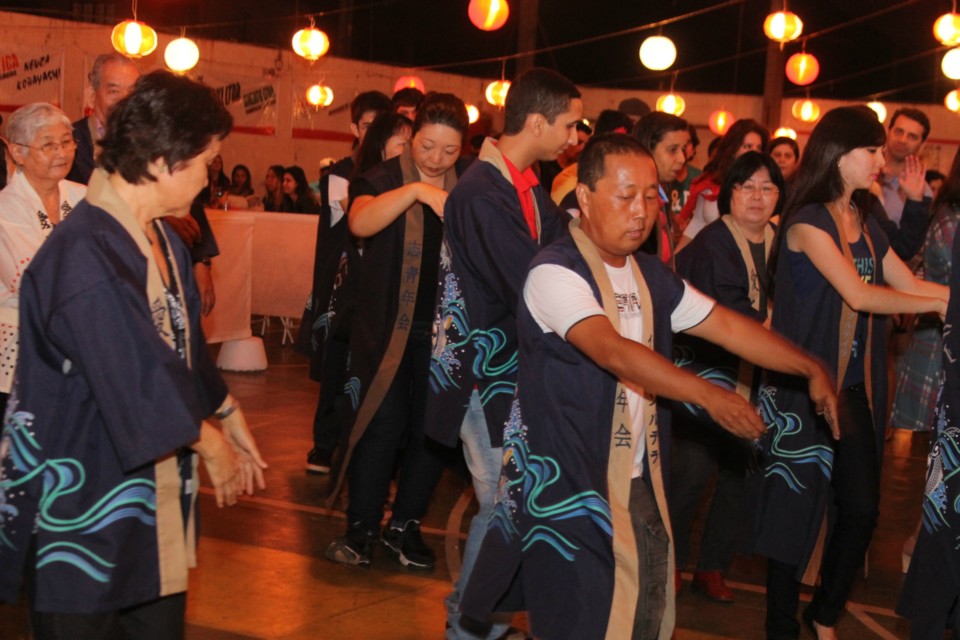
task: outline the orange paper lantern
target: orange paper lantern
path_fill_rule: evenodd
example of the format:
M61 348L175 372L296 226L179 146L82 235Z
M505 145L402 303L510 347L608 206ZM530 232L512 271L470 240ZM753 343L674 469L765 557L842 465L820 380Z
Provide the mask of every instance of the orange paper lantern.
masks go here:
M512 83L506 80L492 82L486 87L485 94L486 100L492 105L500 107L504 106L506 98Z
M118 52L131 58L139 58L151 54L156 48L158 43L156 31L145 23L133 20L125 20L114 27L111 36L111 40L114 47Z
M416 88L422 93L426 93L425 89L425 85L421 77L410 75L400 77L395 83L394 88L394 93L405 88Z
M471 22L478 28L485 31L494 31L501 28L507 20L509 15L509 7L506 0L471 0L468 9L468 16Z
M789 138L793 140L797 140L798 135L796 131L789 127L780 127L773 133L773 138L777 138L784 137Z
M786 63L786 75L789 80L795 84L802 86L808 85L815 81L820 71L820 66L818 60L813 55L805 53L799 53L791 56Z
M803 21L795 14L788 11L780 11L768 15L763 26L764 32L767 37L777 42L784 43L795 40L801 35L803 27Z
M292 43L292 48L296 54L308 60L313 61L317 60L328 52L330 45L329 37L322 31L311 26L309 28L300 30L293 36Z
M469 123L472 124L476 123L479 119L480 113L478 108L472 104L468 103L465 105L467 110Z
M710 131L717 135L724 135L730 126L735 120L734 116L731 112L721 109L711 113L708 119L708 124Z
M799 120L809 123L814 122L820 117L820 109L817 103L809 99L795 101L791 110L793 116Z
M960 112L960 91L956 90L952 90L945 96L944 103L947 108L954 113Z
M933 31L935 38L942 44L948 46L954 46L960 44L960 14L954 13L948 13L941 16L934 24Z
M324 107L328 106L333 102L334 94L331 88L327 86L318 84L312 86L307 90L306 95L307 101L312 105L319 107Z
M656 110L662 112L671 114L679 117L685 110L685 102L683 98L675 94L671 93L660 96L656 102Z

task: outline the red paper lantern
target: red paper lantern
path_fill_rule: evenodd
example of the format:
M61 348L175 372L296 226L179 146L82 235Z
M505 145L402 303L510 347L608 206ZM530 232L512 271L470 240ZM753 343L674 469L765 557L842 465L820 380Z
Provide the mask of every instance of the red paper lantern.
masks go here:
M799 53L791 56L786 63L786 75L789 80L795 84L802 86L808 85L815 81L820 71L820 66L818 61L813 55L805 53Z
M507 20L509 15L509 7L506 0L471 0L468 9L468 16L471 22L478 28L485 31L494 31L501 28Z
M708 119L708 124L710 131L719 136L723 136L736 119L731 112L721 109L711 113Z
M426 93L423 80L417 76L409 75L400 77L395 83L394 88L394 93L405 88L417 88L421 93Z

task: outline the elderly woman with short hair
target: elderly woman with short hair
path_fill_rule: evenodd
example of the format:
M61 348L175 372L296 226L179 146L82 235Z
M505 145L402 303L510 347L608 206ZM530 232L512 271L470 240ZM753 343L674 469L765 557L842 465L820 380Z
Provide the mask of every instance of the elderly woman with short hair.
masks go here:
M160 219L184 215L207 180L207 169L233 122L213 91L188 79L159 71L141 77L132 93L113 108L86 198L40 249L22 279L20 357L0 448L0 600L16 600L22 573L31 585L34 638L119 638L164 640L183 637L188 567L194 564L198 453L205 463L220 507L263 484L263 462L239 408L209 356L200 324L200 298L192 273L189 251ZM216 417L222 430L205 421Z
M40 246L55 227L86 194L86 186L65 180L72 166L76 149L70 121L62 111L51 104L38 102L21 107L11 115L7 127L7 139L9 151L15 163L16 169L7 187L0 191L0 301L0 416L11 388L17 356L19 291L23 273Z

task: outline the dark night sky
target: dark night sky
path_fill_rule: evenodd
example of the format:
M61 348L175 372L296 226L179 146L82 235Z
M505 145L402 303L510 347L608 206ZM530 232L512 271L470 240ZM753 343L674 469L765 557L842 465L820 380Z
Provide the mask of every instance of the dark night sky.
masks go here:
M636 54L641 41L656 31L627 34L536 56L536 64L556 68L578 84L655 90L668 87L672 71L679 71L676 88L685 91L762 94L766 41L761 26L770 9L770 0L587 0L539 0L538 47L552 46L612 33L720 5L731 5L663 27L663 34L673 38L680 53L670 72L654 73L643 68ZM469 24L466 9L469 0L273 0L139 0L140 17L172 32L185 23L196 36L228 39L270 46L289 46L290 35L308 22L296 13L331 12L317 19L317 25L331 36L334 54L410 67L436 65L513 54L516 49L518 0L511 0L512 13L506 25L498 32L484 33ZM808 41L807 50L819 57L822 73L810 92L815 97L857 100L877 95L896 101L939 103L956 84L942 76L939 65L944 49L933 39L932 26L938 16L952 9L950 0L792 0L788 6L805 21L804 35L831 30ZM21 0L17 2L0 2L0 6L31 5L31 10L62 18L76 4L70 0ZM486 64L443 67L445 71L488 77L500 75L500 62ZM108 2L121 17L128 17L126 0ZM890 11L846 27L836 27L886 9ZM785 94L800 95L805 91L785 81ZM799 42L786 45L787 56L800 50ZM512 63L507 64L507 76L512 74Z

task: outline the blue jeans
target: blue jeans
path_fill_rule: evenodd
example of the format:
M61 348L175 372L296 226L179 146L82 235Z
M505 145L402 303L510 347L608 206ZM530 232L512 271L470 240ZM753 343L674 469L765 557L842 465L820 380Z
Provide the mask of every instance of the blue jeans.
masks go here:
M478 391L474 389L460 432L465 459L471 474L476 497L479 504L479 511L472 519L464 549L464 553L459 578L454 585L453 592L445 599L448 627L445 635L448 640L469 639L488 639L497 638L505 633L509 626L510 615L495 616L494 625L477 635L476 630L468 630L461 625L459 605L461 589L469 579L490 519L496 498L502 460L502 449L492 447Z

